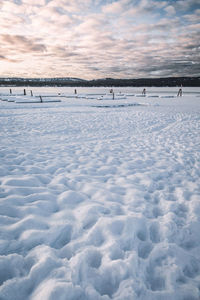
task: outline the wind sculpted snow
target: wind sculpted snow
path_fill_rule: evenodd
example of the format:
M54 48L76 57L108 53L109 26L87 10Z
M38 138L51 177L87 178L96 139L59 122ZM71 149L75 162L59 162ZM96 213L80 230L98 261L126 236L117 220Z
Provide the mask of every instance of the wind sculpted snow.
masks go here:
M0 300L7 300L73 300L77 299L154 300L164 299L189 300L200 298L200 180L199 156L200 98L190 94L181 98L157 99L132 99L142 105L127 106L111 107L97 107L95 100L77 99L63 100L59 103L23 104L0 102L1 145L0 152L0 220L1 224L0 241Z

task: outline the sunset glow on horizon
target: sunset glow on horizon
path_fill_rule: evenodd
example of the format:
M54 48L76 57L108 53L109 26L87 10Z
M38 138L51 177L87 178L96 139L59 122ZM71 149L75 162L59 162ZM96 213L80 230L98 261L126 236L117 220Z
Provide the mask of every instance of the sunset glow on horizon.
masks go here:
M165 1L153 0L113 0L1 0L0 5L0 77L75 77L85 79L93 79L109 77L116 78L129 78L183 76L200 76L200 0L169 0Z

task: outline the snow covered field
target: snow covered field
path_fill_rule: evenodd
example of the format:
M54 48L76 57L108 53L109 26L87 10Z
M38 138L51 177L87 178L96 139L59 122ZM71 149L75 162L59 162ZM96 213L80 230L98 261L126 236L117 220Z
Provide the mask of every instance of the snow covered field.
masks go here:
M200 144L200 88L184 88L182 98L160 98L177 94L177 88L148 88L146 97L130 96L126 99L116 100L107 100L62 98L60 103L32 103L26 104L0 101L0 281L0 300L107 300L111 299L120 300L189 300L200 299ZM34 88L34 94L54 93L73 93L73 88ZM90 89L76 88L81 93L107 93L106 88ZM114 90L136 94L142 93L140 88L123 88ZM8 88L0 88L0 93L8 92ZM22 88L15 88L18 93Z

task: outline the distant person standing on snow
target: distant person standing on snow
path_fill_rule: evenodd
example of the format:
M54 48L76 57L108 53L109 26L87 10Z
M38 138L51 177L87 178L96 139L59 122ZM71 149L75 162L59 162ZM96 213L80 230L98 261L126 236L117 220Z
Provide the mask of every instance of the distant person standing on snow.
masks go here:
M144 88L142 92L142 96L143 94L145 97L146 93L146 89Z
M180 96L181 98L182 94L182 88L180 88L178 92L177 97Z

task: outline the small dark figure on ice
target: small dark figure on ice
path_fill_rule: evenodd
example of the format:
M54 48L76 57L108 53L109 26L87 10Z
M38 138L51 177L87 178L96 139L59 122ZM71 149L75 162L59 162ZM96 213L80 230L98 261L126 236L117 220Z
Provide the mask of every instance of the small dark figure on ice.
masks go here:
M146 96L146 89L144 88L142 92L142 95Z
M179 97L180 96L181 98L182 94L182 88L180 88L178 92L177 97Z

